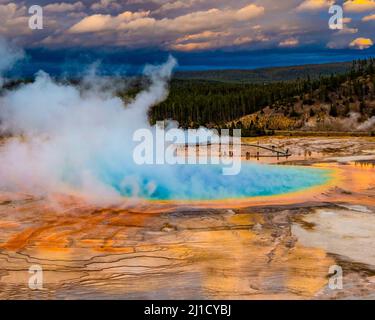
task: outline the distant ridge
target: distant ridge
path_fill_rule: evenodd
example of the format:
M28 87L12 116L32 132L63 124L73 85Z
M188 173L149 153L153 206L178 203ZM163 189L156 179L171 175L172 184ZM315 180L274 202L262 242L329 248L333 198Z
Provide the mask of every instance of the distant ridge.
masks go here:
M241 69L221 70L193 71L184 71L176 72L174 78L180 80L200 80L243 83L266 83L282 81L295 80L299 78L306 79L308 76L312 78L317 78L321 75L326 76L331 74L335 74L347 72L352 67L352 61L348 62L329 63L321 64L312 64L292 66L263 68L248 70Z

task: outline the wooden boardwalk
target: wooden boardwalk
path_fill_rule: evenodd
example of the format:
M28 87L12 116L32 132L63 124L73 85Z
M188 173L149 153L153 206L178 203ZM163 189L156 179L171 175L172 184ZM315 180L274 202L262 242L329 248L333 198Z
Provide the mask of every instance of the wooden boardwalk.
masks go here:
M276 147L277 146L270 146L258 144L241 143L241 148L244 147L250 147L255 148L257 149L256 153L252 153L248 152L247 151L245 155L247 159L251 158L274 157L280 159L278 158L284 157L289 158L287 157L293 156L292 155L289 149L284 150ZM194 146L199 149L201 147L208 147L216 145L221 145L217 143L208 143L206 144L185 144L184 146L185 148L189 147ZM271 152L271 154L261 154L261 150L265 150L266 151ZM233 152L229 151L229 156L233 156ZM231 143L230 146L234 146Z

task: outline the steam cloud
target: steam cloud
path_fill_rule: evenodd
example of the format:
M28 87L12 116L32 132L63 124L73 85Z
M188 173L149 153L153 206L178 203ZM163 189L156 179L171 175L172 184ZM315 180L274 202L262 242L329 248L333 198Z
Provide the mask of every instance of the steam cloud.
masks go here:
M342 119L339 120L342 127L346 129L364 131L373 130L375 125L375 116L372 117L361 123L359 121L362 115L356 112L351 112L348 118Z
M12 67L14 63L18 60L23 57L23 52L20 50L16 48L11 47L4 39L0 38L0 87L2 87L4 80L2 77L3 73Z
M372 116L372 117L361 124L357 127L357 129L363 131L370 130L375 128L375 116Z
M13 137L8 139L0 148L0 188L10 191L39 193L67 191L72 187L95 198L104 198L113 199L119 196L119 192L103 181L111 178L101 171L101 166L108 166L106 172L115 172L125 165L131 170L131 158L133 145L132 133L139 128L150 128L147 119L147 110L167 97L168 89L168 81L177 62L173 57L169 57L168 61L160 66L147 66L144 73L150 78L150 86L140 93L126 106L120 98L113 95L110 89L104 91L100 81L104 81L91 73L84 80L88 90L55 82L49 75L41 71L37 74L34 82L23 85L15 90L5 92L0 98L0 133L10 133ZM0 42L0 71L4 69L21 56L10 50L4 42ZM123 180L122 188L126 188L131 178ZM137 187L133 191L137 197Z

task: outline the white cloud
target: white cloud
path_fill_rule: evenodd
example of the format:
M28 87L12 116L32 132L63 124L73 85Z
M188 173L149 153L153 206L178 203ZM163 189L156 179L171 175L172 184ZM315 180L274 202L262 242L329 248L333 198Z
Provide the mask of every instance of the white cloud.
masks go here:
M80 0L79 2L73 3L64 3L66 2L48 4L42 8L47 12L62 13L64 12L75 11L76 11L84 9L84 5L83 4Z
M146 34L151 32L155 34L179 34L196 33L221 28L225 28L237 23L243 23L247 22L251 19L259 16L264 13L265 8L251 4L236 10L230 10L212 9L205 11L198 11L172 18L155 19L150 15L150 11L132 12L127 11L115 16L99 14L86 17L76 24L71 27L69 33L86 33L102 31L133 31L139 34Z
M19 6L15 3L7 3L9 4L0 5L0 34L4 36L8 36L23 35L31 33L31 29L28 26L28 22L29 16L27 16L27 11L25 6Z
M368 38L364 38L360 37L361 38L357 38L350 43L349 46L354 48L359 49L361 50L366 49L372 46L373 45L373 41L372 40Z
M375 20L375 14L370 14L372 15L368 15L362 18L362 21L366 22Z
M175 50L184 51L201 50L210 49L228 46L238 46L242 45L247 44L253 41L254 39L246 35L242 36L238 36L238 32L234 30L218 32L206 31L201 33L189 35L184 36L177 39L170 47ZM255 40L259 41L263 40L256 37Z
M358 33L358 29L356 28L350 28L346 26L344 26L344 28L338 31L338 34L353 34Z
M183 14L172 18L157 18L153 17L151 11L145 11L133 12L127 11L117 15L101 14L95 14L84 18L69 29L67 36L75 38L84 33L93 35L88 41L93 42L94 33L101 32L107 34L101 39L114 39L114 34L117 35L115 41L117 45L130 45L134 47L146 45L155 45L185 51L208 49L230 46L236 46L246 44L253 40L247 35L251 27L249 24L251 20L264 14L264 8L251 4L238 9L212 9L192 12L187 14ZM257 34L253 39L267 39Z
M348 23L352 22L352 18L346 18L348 17L344 18L343 19L343 29L339 30L337 33L338 35L347 34L354 34L358 32L359 31L358 28L351 28L346 24L350 24Z
M298 45L299 44L299 40L295 38L290 38L286 39L280 42L279 45L281 47L293 47Z
M195 3L200 2L202 1L200 0L179 0L175 1L172 1L174 2L169 1L161 5L155 12L156 13L165 13L165 12L177 10L182 9L191 8Z
M234 39L233 44L238 45L246 44L251 42L254 40L250 37L248 36L244 36L242 37L236 37L238 38Z
M189 41L206 40L215 38L222 37L230 35L230 33L228 32L220 32L204 31L204 32L196 34L187 35L179 38L176 41L176 43L181 43Z
M296 10L299 11L316 11L320 10L325 9L331 6L336 1L324 0L305 0L298 6Z
M363 12L375 9L375 0L349 0L344 3L344 9L345 11L354 12Z
M150 13L149 11L138 12L134 13L129 11L126 11L114 17L110 15L96 14L83 18L82 20L70 28L70 33L82 33L103 31L112 30L119 30L125 28L123 27L132 22L137 22L145 21L149 19L148 17Z
M120 9L121 7L121 5L115 2L117 1L114 0L99 0L101 1L92 4L90 8L95 11L99 10L112 9Z
M329 32L327 25L328 6L334 3L346 2L346 14L351 16L350 12L367 9L373 5L375 0L346 0L342 1L326 0L240 0L236 1L216 0L53 0L44 6L46 13L44 30L35 32L28 28L28 15L26 5L20 5L26 0L1 5L5 0L0 0L0 34L6 37L14 37L23 45L67 45L72 46L111 45L133 47L152 47L173 48L181 50L207 49L251 44L253 48L298 46L302 38L304 44L330 43L334 46L339 45L347 48L353 34L361 32L362 36L370 37L372 24L375 18L375 10L363 13L360 19L365 23L349 24L352 18L344 17L344 30ZM259 44L265 40L269 43Z

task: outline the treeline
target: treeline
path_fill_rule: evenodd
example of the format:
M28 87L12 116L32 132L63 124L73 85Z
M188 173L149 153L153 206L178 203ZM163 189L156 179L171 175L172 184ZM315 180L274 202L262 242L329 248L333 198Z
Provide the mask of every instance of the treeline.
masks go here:
M293 107L297 100L304 104L311 105L317 102L329 103L333 105L332 114L334 115L338 96L343 101L350 101L357 100L363 102L367 99L374 99L375 73L375 58L370 58L363 60L353 61L350 71L340 74L333 74L329 76L309 77L292 81L286 81L274 83L260 84L227 83L201 80L175 80L171 81L170 93L168 99L150 110L149 117L151 123L167 119L172 119L178 121L181 127L197 127L201 126L218 127L234 120L261 110L265 107L277 108L281 106L288 112L293 113Z

